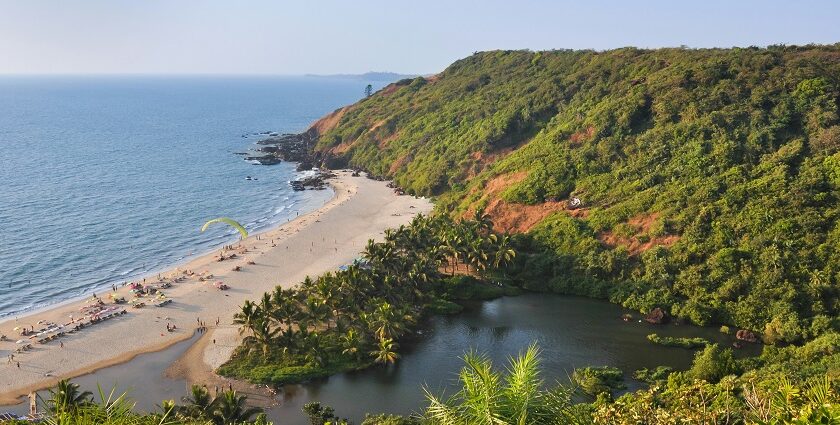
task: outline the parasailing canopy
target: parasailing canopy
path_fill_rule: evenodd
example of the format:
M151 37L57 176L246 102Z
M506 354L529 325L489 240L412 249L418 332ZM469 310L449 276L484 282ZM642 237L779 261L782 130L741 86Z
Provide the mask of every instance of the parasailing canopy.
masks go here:
M239 223L231 218L224 217L220 217L207 221L201 228L201 232L204 232L211 224L218 223L224 223L229 225L238 231L241 235L243 239L247 238L248 234L247 230Z

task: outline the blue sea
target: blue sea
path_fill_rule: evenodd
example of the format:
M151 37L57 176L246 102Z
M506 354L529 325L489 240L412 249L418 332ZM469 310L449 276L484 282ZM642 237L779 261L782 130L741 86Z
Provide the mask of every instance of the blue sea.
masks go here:
M253 148L263 132L301 132L319 117L363 96L366 80L290 77L186 77L122 76L40 77L0 76L0 318L90 294L118 283L159 271L237 239L233 230L220 224L201 234L200 227L207 219L226 215L241 222L252 233L319 207L332 195L330 191L293 192L287 182L299 176L290 162L267 167L250 163L235 153Z

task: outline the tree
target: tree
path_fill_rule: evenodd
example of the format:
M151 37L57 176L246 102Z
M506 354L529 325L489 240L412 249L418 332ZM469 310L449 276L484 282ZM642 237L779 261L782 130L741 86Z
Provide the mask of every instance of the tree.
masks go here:
M464 358L466 365L459 374L462 387L453 397L444 400L426 390L429 403L424 416L427 422L434 425L457 424L493 425L506 424L591 424L592 420L587 409L579 405L573 405L571 401L573 391L562 386L546 390L539 375L539 350L533 345L516 358L512 358L506 374L494 370L492 363L486 356L473 353L467 354Z
M493 258L493 264L494 268L498 269L505 266L515 258L516 254L515 250L511 246L510 240L509 236L505 235L498 239L494 247Z
M333 408L322 404L318 402L310 402L303 406L302 410L309 419L310 425L323 425L327 424L334 425L346 425L350 423L345 419L341 419L336 416Z
M705 380L713 383L728 375L737 373L739 369L736 363L731 349L723 349L717 344L713 344L706 347L703 351L696 354L691 369L687 372L689 377L696 379Z
M225 391L214 399L212 403L212 420L215 424L220 425L245 422L250 420L254 416L262 412L261 408L248 408L246 405L246 396L242 395L238 395L236 391Z
M349 329L346 334L342 335L341 339L341 343L343 348L342 353L346 355L349 355L358 360L361 350L363 346L363 342L361 337L358 332L354 329Z
M374 358L376 363L387 364L391 363L392 365L400 357L396 350L400 345L396 343L390 338L379 339L378 348L370 353Z
M65 379L59 381L54 388L49 390L50 397L47 401L48 410L54 413L65 412L71 412L80 406L91 402L92 398L92 393L88 391L80 392L79 385Z
M372 94L372 92L373 88L371 84L368 84L365 88L365 95L366 97L370 97Z
M177 409L179 413L190 418L200 418L209 419L212 413L212 405L213 401L207 388L200 385L195 384L191 386L190 395L185 397L182 400L187 404Z

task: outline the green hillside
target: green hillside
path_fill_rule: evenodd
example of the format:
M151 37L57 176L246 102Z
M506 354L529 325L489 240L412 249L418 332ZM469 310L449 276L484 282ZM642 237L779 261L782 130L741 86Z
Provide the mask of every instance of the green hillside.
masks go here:
M437 196L438 208L459 217L484 207L500 229L528 234L517 239L524 254L513 274L531 288L603 297L643 311L659 306L699 324L724 323L758 331L770 342L809 339L837 325L840 233L837 202L840 192L840 46L823 46L717 49L622 49L607 51L498 51L478 53L456 62L437 76L400 81L319 121L313 128L319 135L315 151L332 166L352 165L392 179L411 193ZM579 209L569 205L572 196L581 200Z

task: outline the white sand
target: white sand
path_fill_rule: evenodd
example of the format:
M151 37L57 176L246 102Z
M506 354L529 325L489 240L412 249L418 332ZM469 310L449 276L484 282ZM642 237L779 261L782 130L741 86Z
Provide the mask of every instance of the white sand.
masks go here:
M13 327L35 325L39 319L64 324L71 314L78 318L82 302L75 302L0 323L0 333L8 336L10 341L0 342L0 404L9 404L30 391L52 385L60 378L74 377L97 369L126 361L139 354L159 350L190 337L197 327L197 317L212 329L218 317L222 325L212 333L218 344L208 344L203 357L207 364L215 368L227 359L237 340L236 328L231 326L232 316L246 299L255 300L278 285L290 287L308 275L315 276L349 263L363 250L367 240L380 237L385 229L407 223L418 213L428 213L432 207L428 200L396 195L385 184L362 177L351 177L349 172L341 171L331 183L337 195L320 209L261 235L252 235L241 244L249 251L236 259L217 262L218 252L201 257L178 269L163 273L164 277L185 270L200 272L207 270L215 276L210 282L198 282L197 275L164 291L174 302L164 307L127 308L128 314L98 324L46 344L33 343L33 350L14 355L20 366L7 363L7 356L20 346L14 342L20 338ZM213 287L214 281L222 281L230 286L231 290L221 291ZM119 295L132 298L127 288L118 288ZM176 324L177 332L166 332L166 323ZM231 271L235 265L242 266L242 272ZM257 264L246 265L246 258ZM273 239L277 247L270 247Z

